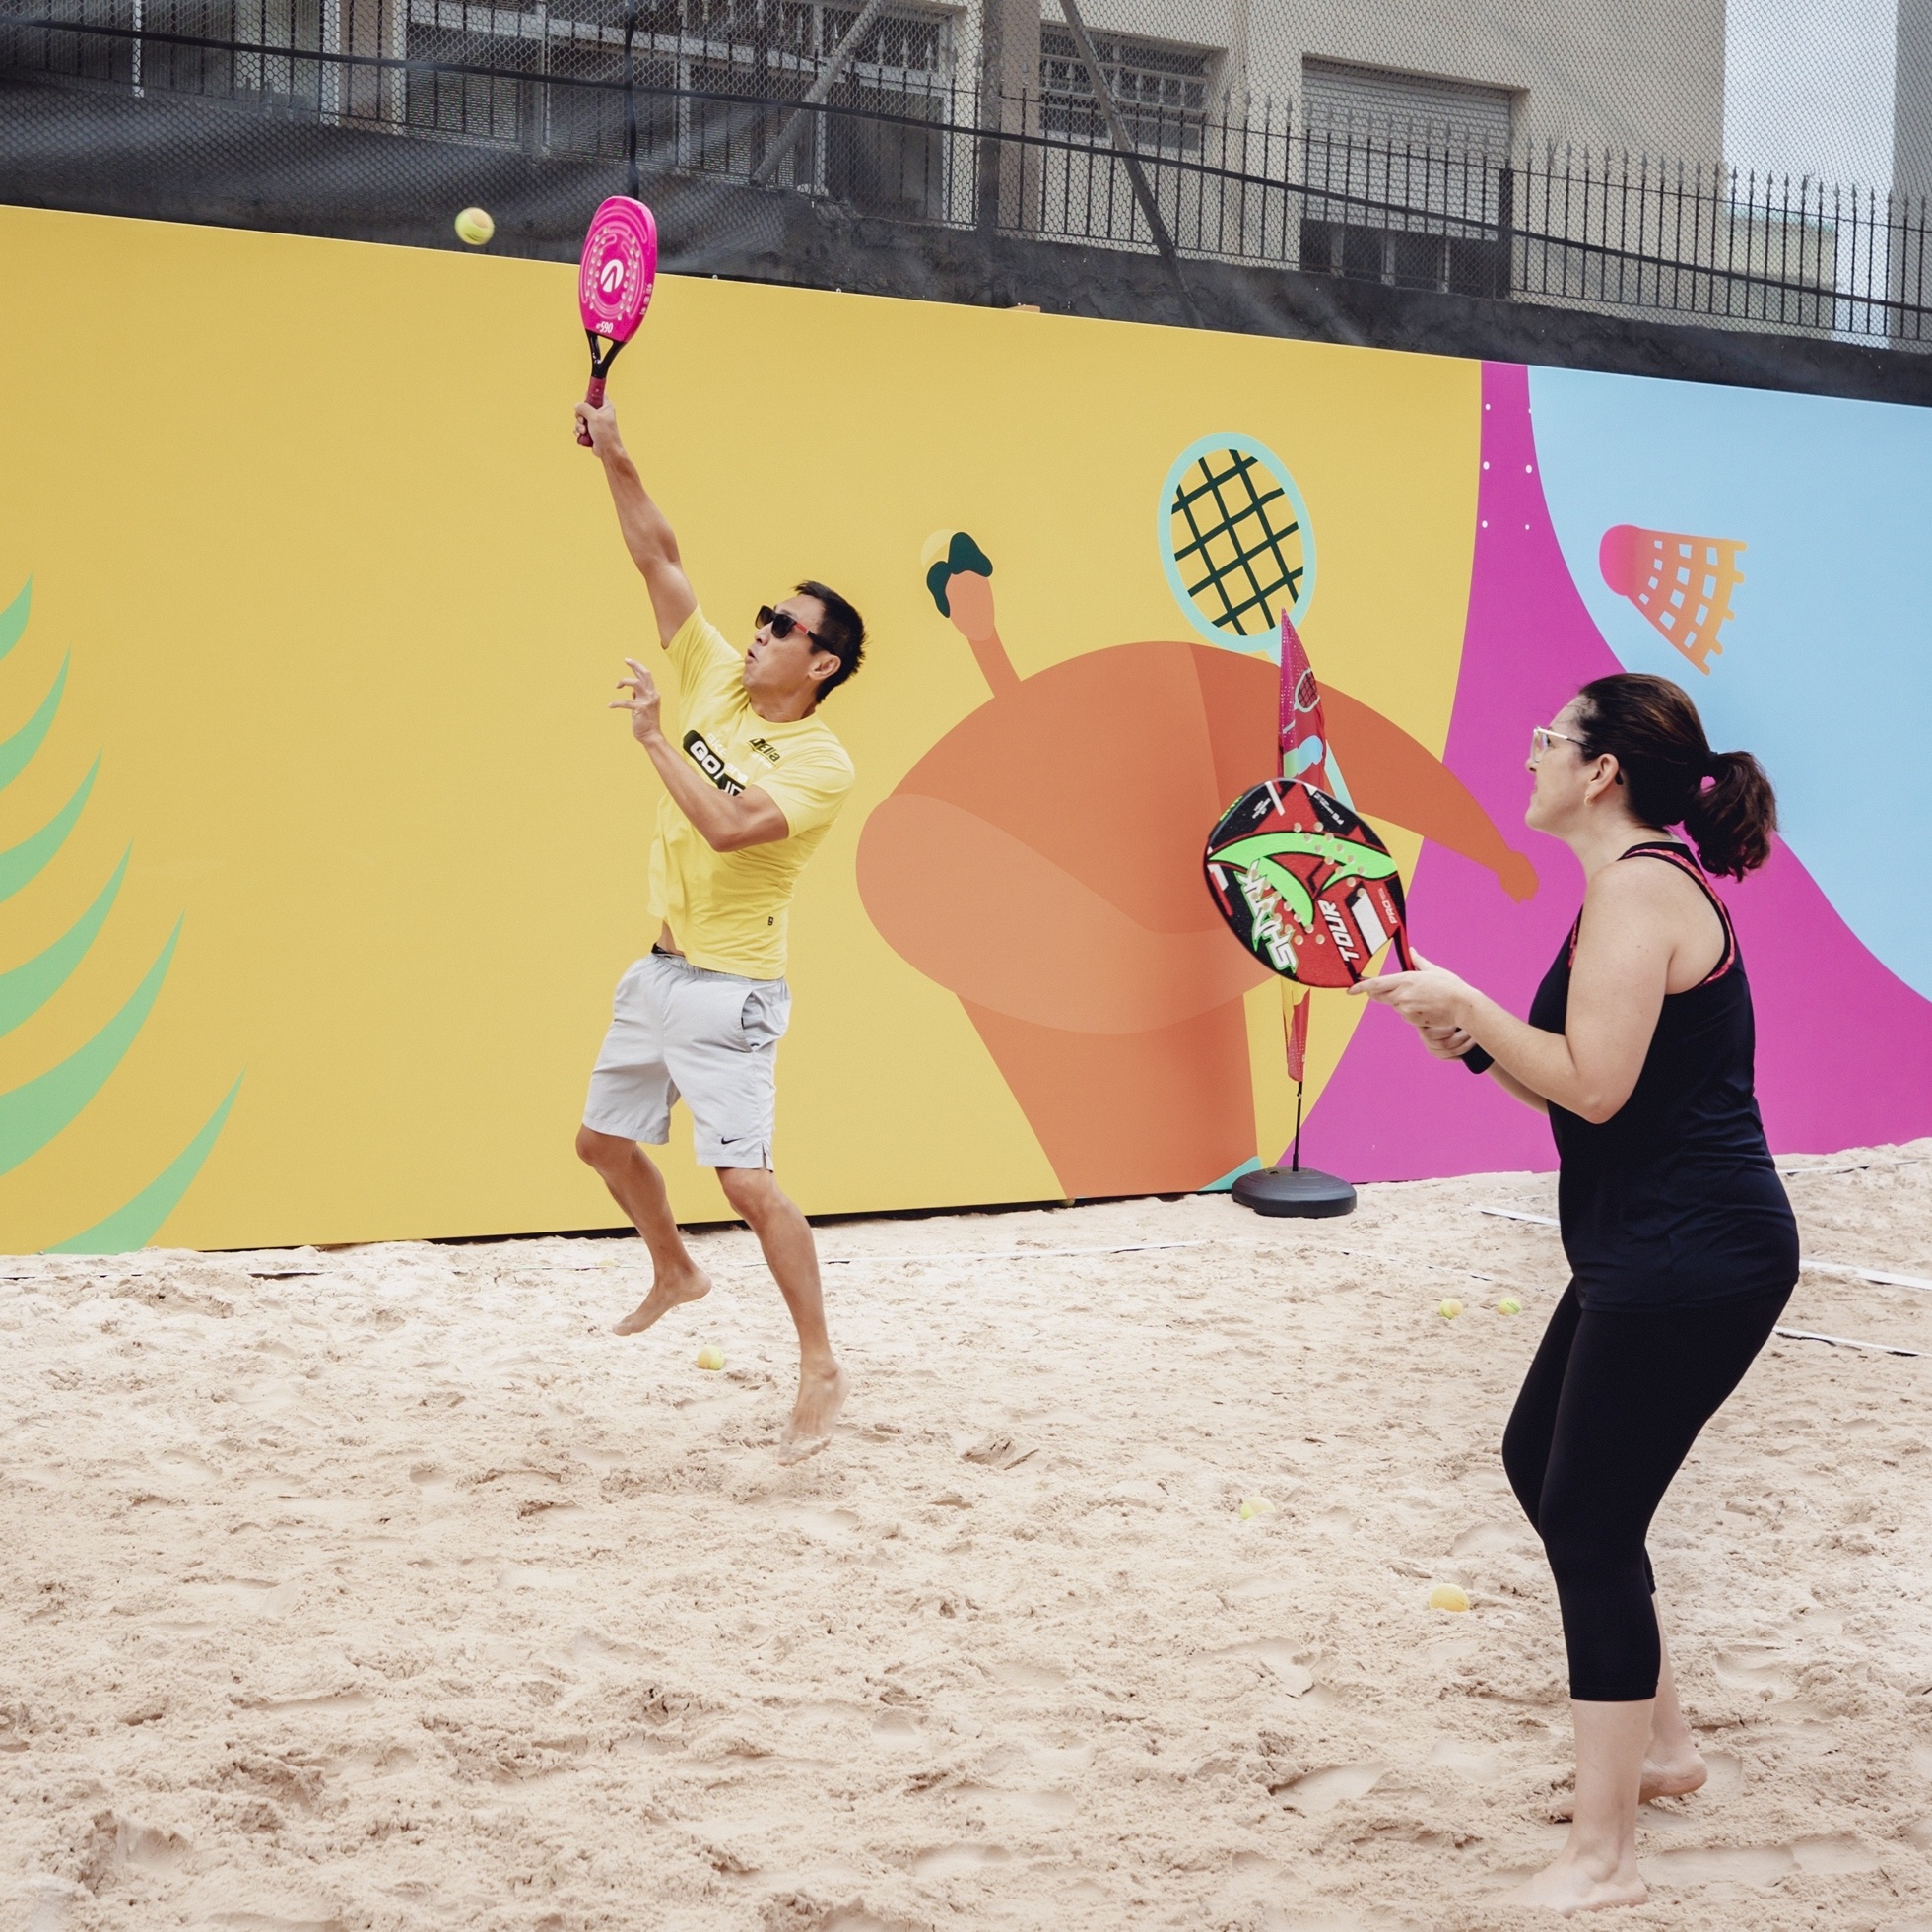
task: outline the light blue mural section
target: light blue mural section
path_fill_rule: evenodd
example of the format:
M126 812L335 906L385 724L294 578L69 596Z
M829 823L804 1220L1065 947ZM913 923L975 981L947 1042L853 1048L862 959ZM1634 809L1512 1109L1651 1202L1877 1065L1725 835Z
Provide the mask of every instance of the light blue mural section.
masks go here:
M1785 839L1865 945L1919 993L1932 994L1932 410L1570 371L1532 369L1530 383L1539 462L1554 526L1576 586L1610 648L1627 669L1669 675L1693 695L1717 749L1748 748L1765 762L1776 786ZM1744 543L1743 577L1706 677L1602 579L1597 554L1605 530L1621 524Z

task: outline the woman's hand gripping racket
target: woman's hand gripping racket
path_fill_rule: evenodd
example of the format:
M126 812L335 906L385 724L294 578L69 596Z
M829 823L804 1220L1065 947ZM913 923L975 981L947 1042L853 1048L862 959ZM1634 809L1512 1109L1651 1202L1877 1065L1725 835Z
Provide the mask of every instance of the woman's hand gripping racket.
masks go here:
M640 201L616 195L600 204L589 227L581 258L578 291L580 316L590 347L591 377L584 401L592 409L603 406L608 371L617 355L638 328L648 308L656 275L658 250L656 226L650 209ZM578 442L589 447L593 437L581 422L576 430Z

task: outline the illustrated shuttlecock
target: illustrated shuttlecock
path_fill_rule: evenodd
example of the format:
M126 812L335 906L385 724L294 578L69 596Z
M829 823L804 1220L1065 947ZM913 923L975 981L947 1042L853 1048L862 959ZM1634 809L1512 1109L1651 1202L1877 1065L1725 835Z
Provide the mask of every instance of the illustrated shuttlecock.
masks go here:
M1629 599L1677 650L1708 676L1708 658L1723 651L1718 633L1731 615L1731 592L1745 580L1736 560L1747 546L1737 541L1620 525L1606 531L1600 543L1599 564L1605 582L1613 591Z

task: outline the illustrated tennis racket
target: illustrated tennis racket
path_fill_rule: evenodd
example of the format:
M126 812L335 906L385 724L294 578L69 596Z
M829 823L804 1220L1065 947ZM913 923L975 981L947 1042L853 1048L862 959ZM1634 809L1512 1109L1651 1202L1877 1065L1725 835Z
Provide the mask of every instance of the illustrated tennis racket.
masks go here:
M646 204L629 197L612 196L598 207L589 228L581 256L578 293L580 317L589 343L591 375L584 402L592 408L602 406L608 371L622 348L635 332L647 312L657 269L658 245L655 219ZM576 439L587 447L592 441L587 431L579 424Z
M1392 943L1400 969L1412 969L1402 887L1395 863L1377 833L1342 802L1301 782L1277 779L1251 788L1225 813L1208 838L1204 872L1218 908L1237 939L1265 965L1285 978L1306 986L1345 988L1363 979L1375 955Z
M1226 433L1199 439L1174 461L1164 486L1161 506L1161 552L1173 594L1197 632L1212 643L1252 649L1272 633L1281 616L1304 617L1313 589L1314 555L1306 508L1291 474L1277 455L1249 436Z

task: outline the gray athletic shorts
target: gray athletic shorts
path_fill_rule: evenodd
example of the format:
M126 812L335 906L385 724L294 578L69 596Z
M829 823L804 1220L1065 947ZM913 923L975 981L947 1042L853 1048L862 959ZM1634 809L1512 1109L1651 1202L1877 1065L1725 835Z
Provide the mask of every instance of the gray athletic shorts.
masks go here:
M612 1022L592 1073L582 1124L598 1132L660 1146L668 1140L671 1105L682 1098L692 1113L696 1161L704 1166L742 1168L772 1167L776 1045L789 1024L790 993L786 980L758 980L697 967L680 956L655 952L633 964L617 985Z

